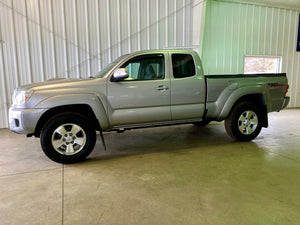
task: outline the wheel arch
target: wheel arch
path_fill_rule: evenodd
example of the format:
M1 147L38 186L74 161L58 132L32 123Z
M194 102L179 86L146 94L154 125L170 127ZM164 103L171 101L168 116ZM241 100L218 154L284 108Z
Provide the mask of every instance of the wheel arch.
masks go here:
M238 104L242 102L248 102L253 104L258 108L261 113L262 119L262 127L268 127L268 114L267 107L264 95L261 93L257 93L253 94L250 94L244 95L239 98L232 104L231 103L231 107L224 107L220 115L220 118L226 119L229 114L235 107Z
M100 130L101 126L92 109L89 105L85 104L73 104L69 105L57 106L50 109L45 112L38 121L38 122L35 129L34 136L36 137L40 137L40 134L42 129L49 119L56 115L60 113L64 113L68 112L77 113L84 116L89 119L94 126L95 130Z

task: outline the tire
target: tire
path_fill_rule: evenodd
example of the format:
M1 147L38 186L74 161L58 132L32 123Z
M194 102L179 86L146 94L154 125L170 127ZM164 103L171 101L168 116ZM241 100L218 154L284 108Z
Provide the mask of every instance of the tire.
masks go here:
M262 114L260 110L252 103L246 102L241 102L234 106L229 115L226 119L225 122L225 128L227 132L233 139L241 141L250 141L257 137L259 134L262 128Z
M44 152L50 159L58 163L63 163L67 164L74 163L84 160L92 151L95 145L96 141L96 132L93 128L90 121L85 117L79 114L75 113L61 113L51 118L45 125L42 130L41 135L41 145Z

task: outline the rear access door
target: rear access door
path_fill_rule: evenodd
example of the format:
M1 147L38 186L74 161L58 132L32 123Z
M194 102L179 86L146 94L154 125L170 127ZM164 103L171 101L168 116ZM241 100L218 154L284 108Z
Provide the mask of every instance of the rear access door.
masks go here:
M176 51L169 54L172 62L171 66L172 66L173 77L171 79L171 108L172 120L190 120L192 119L201 120L205 110L205 82L203 74L201 67L200 59L196 53L176 53Z

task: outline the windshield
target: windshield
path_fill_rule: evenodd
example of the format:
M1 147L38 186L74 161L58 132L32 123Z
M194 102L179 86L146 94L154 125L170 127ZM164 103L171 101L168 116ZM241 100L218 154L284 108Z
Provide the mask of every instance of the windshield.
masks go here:
M97 78L102 78L116 65L128 55L124 55L120 57L115 60L109 64L97 74L96 75Z

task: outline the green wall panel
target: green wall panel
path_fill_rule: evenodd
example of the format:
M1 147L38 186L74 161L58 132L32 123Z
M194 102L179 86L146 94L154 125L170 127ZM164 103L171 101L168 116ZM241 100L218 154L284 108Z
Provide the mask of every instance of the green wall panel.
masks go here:
M247 3L236 3L228 1L223 1L211 0L206 2L206 7L204 29L201 54L204 68L206 74L228 74L243 73L244 69L244 55L257 55L278 56L282 56L282 72L286 72L289 80L290 86L289 95L292 97L290 107L300 107L300 90L299 86L300 82L300 53L296 51L296 46L298 29L299 11L275 7L258 5Z

